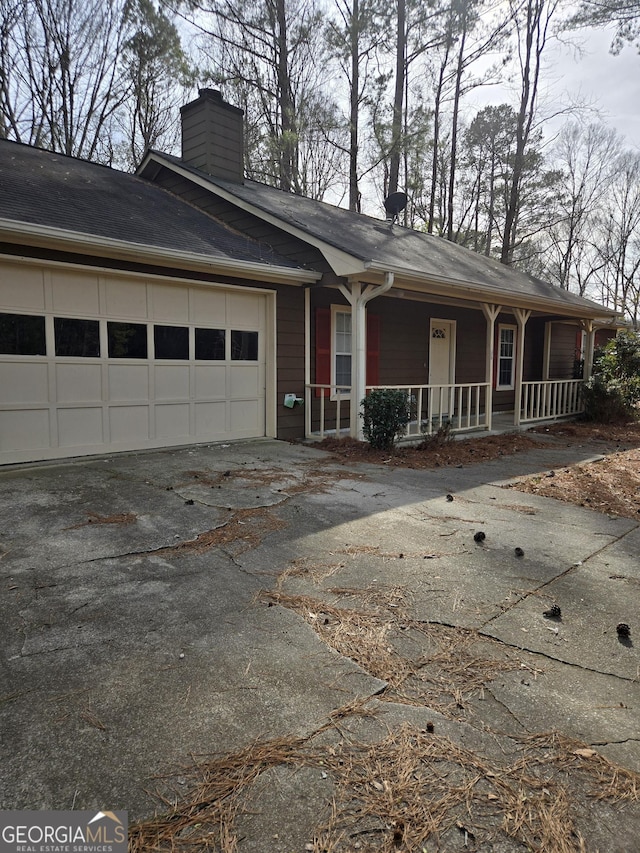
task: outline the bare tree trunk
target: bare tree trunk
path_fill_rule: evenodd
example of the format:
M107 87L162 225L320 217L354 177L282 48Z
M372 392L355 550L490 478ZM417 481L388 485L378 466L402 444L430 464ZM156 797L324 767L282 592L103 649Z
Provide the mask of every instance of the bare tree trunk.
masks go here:
M524 23L524 39L520 39L519 46L521 73L521 94L516 129L516 146L513 164L513 171L505 220L505 225L500 259L503 264L512 265L517 236L517 225L520 202L520 190L525 164L526 153L537 105L538 87L542 54L547 38L551 18L558 4L558 0L526 0L526 19ZM515 18L517 24L517 12Z
M288 192L293 189L295 177L295 136L294 113L291 94L291 84L288 65L288 47L287 24L285 5L285 0L275 0L276 4L277 36L277 47L278 53L277 76L282 139L281 143L280 164L280 188Z
M449 52L448 48L441 64L435 96L434 111L433 145L432 168L431 175L429 209L427 227L427 232L432 235L434 228L436 198L438 182L438 159L440 136L441 106L442 95L444 86L444 76Z
M454 240L454 194L456 174L457 140L459 109L462 79L464 68L464 54L467 28L466 5L462 15L462 24L456 71L454 101L452 120L451 149L448 200L447 231L446 235L449 242Z
M360 212L361 208L361 201L358 183L359 118L359 97L360 75L359 50L360 16L359 0L353 0L351 19L350 46L351 56L350 120L349 167L349 210Z
M398 0L396 44L396 65L391 142L389 177L387 189L388 195L398 190L401 150L404 96L406 69L406 0Z

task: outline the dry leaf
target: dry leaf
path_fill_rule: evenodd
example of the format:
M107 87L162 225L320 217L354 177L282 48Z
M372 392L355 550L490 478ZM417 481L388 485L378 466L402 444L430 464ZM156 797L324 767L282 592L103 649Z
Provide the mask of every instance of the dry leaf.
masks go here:
M590 758L598 754L595 750L588 748L579 748L575 750L574 749L573 754L586 758Z

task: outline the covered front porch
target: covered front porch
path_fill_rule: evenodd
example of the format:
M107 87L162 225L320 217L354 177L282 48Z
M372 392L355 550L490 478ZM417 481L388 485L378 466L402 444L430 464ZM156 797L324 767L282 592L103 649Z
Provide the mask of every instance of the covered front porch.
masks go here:
M413 440L444 429L453 434L513 429L579 415L583 410L581 391L583 381L591 375L598 323L591 317L563 317L518 306L508 306L487 302L466 303L421 298L392 293L387 281L380 286L354 284L339 289L348 307L331 305L329 309L312 305L311 291L307 291L305 382L305 435L309 440L338 435L362 439L361 400L375 389L397 389L406 393L411 415L406 437ZM332 329L326 338L317 321L320 312ZM372 337L381 363L372 370ZM377 321L372 324L369 304L376 297ZM330 377L322 367L319 349L330 368ZM422 342L414 330L421 327L428 342ZM427 381L414 381L421 372Z

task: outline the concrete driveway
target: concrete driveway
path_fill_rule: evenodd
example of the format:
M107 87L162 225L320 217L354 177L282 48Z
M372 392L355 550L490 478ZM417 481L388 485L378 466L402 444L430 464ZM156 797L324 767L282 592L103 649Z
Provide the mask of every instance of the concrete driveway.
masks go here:
M566 447L550 438L544 448L473 467L414 471L380 466L345 466L317 449L267 440L15 468L0 472L1 667L0 702L0 809L127 809L131 821L148 817L158 805L156 775L184 766L194 754L231 753L259 740L322 733L331 756L347 741L377 743L408 724L499 763L499 756L517 756L532 736L556 730L569 739L557 771L574 790L571 809L583 847L542 846L545 851L570 849L608 852L640 850L640 804L631 792L608 797L584 782L582 762L595 761L606 777L609 762L640 773L640 658L633 632L640 634L640 530L639 523L503 488L507 479L564 465L593 456L593 448ZM238 821L239 851L301 851L313 848L318 822L327 821L337 784L330 771L300 768L264 774ZM425 850L538 850L523 836L483 832L480 817L471 832L458 815ZM343 832L342 850L412 849L409 830L381 820L380 827ZM631 624L631 639L622 642L615 631L619 621ZM361 699L368 713L350 713L345 707ZM543 615L554 603L562 608L560 620ZM353 642L353 624L361 625L362 642Z

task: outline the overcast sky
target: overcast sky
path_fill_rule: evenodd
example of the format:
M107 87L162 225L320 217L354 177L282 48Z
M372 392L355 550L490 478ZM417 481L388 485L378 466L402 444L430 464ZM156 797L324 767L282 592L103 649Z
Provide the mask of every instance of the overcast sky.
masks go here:
M576 59L568 48L562 51L559 65L562 75L562 86L568 93L582 96L600 108L603 120L624 135L628 146L640 150L640 55L636 47L627 44L618 56L610 54L611 30L593 30L583 33L585 55Z
M595 112L585 112L582 118L589 123L601 120L625 137L627 147L640 151L640 55L634 45L626 45L619 55L612 55L610 49L613 33L612 29L584 30L569 35L575 46L549 43L545 49L543 80L546 89L538 104L545 114L565 109L572 103L580 102L590 105ZM483 104L497 104L508 101L516 107L518 92L509 97L501 87L483 89L475 97ZM553 122L547 129L557 129L567 120L566 116ZM580 44L581 50L577 51L575 44Z

